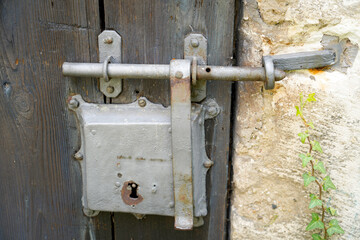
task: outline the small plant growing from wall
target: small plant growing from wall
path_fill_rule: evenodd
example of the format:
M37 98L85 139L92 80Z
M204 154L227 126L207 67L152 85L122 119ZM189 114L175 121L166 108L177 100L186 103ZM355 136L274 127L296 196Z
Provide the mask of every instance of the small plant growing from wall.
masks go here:
M331 189L337 190L326 170L324 162L319 160L319 156L323 151L319 143L312 134L315 128L314 124L304 117L304 108L309 104L316 101L315 97L315 93L311 93L305 99L304 94L300 93L300 106L295 106L296 110L296 116L300 117L305 127L305 131L298 134L300 138L301 143L309 145L309 150L305 153L301 153L299 156L302 161L303 168L307 168L307 171L302 175L305 188L311 184L316 184L318 187L318 193L310 193L310 199L309 208L314 211L311 215L311 219L306 228L307 231L320 230L320 232L312 234L313 240L318 240L329 239L334 234L343 234L344 230L339 226L338 221L334 218L337 214L336 210L330 206L328 204L325 200L325 194Z

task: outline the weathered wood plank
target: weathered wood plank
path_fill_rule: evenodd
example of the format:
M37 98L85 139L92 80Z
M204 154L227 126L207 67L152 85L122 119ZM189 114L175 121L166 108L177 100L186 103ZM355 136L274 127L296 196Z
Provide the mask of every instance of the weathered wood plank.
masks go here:
M61 73L61 64L65 61L90 61L97 62L97 35L100 31L98 4L97 0L32 1L28 0L2 0L0 4L0 83L2 87L0 94L0 166L0 213L0 239L92 239L96 236L102 239L111 239L111 222L109 213L104 213L93 219L86 218L82 213L81 198L82 194L80 165L70 157L77 147L78 142L75 121L66 108L66 100L69 93L81 93L88 101L103 101L102 95L98 93L96 81L82 80L77 84L64 78Z
M233 36L235 5L234 0L228 1L199 0L195 1L158 1L154 0L148 1L137 0L131 1L122 0L118 1L105 0L105 25L107 29L114 29L121 34L123 41L123 63L151 63L168 64L172 58L183 58L183 40L185 35L191 32L203 33L208 38L208 63L215 65L231 65L233 52ZM115 213L115 237L121 239L224 239L226 226L226 205L228 170L230 120L231 88L231 83L208 81L208 97L216 99L223 112L214 120L207 123L207 149L215 163L208 177L208 190L209 212L204 226L187 232L175 231L173 227L174 219L160 216L148 216L142 220L136 220L131 214ZM123 86L123 93L112 102L122 103L135 101L139 96L144 96L154 102L170 105L170 90L168 81L160 80L125 80Z

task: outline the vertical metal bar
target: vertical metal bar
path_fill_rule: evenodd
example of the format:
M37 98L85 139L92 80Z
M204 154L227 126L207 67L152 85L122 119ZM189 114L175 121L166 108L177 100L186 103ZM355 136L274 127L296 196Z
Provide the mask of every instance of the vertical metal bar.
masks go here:
M196 33L188 34L184 40L184 58L192 60L195 65L205 65L207 62L207 39L201 34ZM191 94L192 102L199 102L206 98L206 79L200 79L196 80L196 68L193 71L192 82L193 85L191 89Z
M191 95L190 84L191 86L190 71L191 64L190 60L172 60L170 64L171 104L172 143L172 151L173 155L172 159L173 167L175 209L175 228L181 230L191 230L193 227L193 197L192 174L192 160L191 137Z
M116 31L110 30L105 30L98 36L99 56L99 61L103 64L102 75L104 75L100 79L100 90L105 96L110 97L117 97L122 91L122 78L109 78L108 73L108 62L119 63L121 62L121 37Z

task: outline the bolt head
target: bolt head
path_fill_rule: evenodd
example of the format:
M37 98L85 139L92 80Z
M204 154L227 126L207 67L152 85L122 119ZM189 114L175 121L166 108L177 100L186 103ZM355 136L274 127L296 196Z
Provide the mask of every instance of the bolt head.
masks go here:
M71 99L69 102L69 106L72 108L77 108L79 105L79 103L77 99Z
M217 110L216 107L209 107L208 112L209 115L214 116L217 114Z
M119 182L115 182L115 186L118 187L122 186L121 185L121 183Z
M77 160L83 160L83 154L79 152L78 152L74 154L74 158Z
M108 93L113 93L115 89L114 88L113 86L108 86L106 90Z
M209 160L205 162L204 161L203 165L205 168L209 168L215 163L213 161Z
M177 71L175 74L175 76L177 79L181 79L183 77L183 73L181 71Z
M173 208L174 206L174 202L170 202L169 205L170 208Z
M138 105L141 107L145 107L146 105L146 101L143 99L139 99L138 101Z
M113 42L113 38L111 37L107 37L103 40L105 44L112 44Z
M191 40L191 46L195 48L197 48L199 45L199 41L197 39L193 38Z

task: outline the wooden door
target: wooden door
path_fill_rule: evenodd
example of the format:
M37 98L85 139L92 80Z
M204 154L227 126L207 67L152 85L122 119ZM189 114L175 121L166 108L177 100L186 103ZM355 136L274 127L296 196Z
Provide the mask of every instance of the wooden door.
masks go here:
M0 192L0 239L209 239L226 239L230 141L230 123L232 92L232 84L228 82L207 81L208 97L215 99L221 108L221 114L217 118L206 123L206 145L209 156L215 163L209 172L207 181L208 211L204 226L188 231L175 231L173 225L174 221L172 217L150 216L138 221L132 214L102 212L97 217L89 218L83 215L81 201L82 192L81 171L78 163L72 156L79 147L79 135L73 114L67 110L66 101L70 94L79 93L88 102L116 104L132 102L142 95L151 101L165 105L170 105L170 90L168 81L150 80L124 80L122 93L117 99L106 99L98 89L98 79L86 79L64 78L61 73L61 66L64 61L75 62L98 62L97 35L104 29L115 29L123 38L123 63L151 63L168 64L172 58L183 59L183 39L186 34L196 32L204 34L208 40L208 65L232 65L234 48L234 25L239 5L233 0L226 1L220 0L131 0L0 0L0 81L2 88L0 95Z

